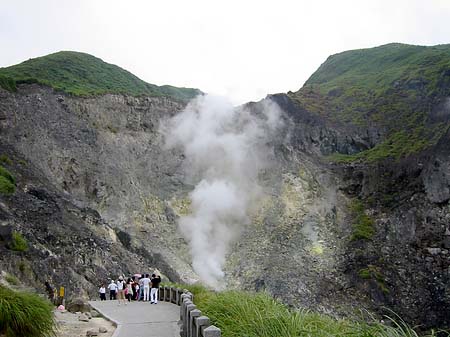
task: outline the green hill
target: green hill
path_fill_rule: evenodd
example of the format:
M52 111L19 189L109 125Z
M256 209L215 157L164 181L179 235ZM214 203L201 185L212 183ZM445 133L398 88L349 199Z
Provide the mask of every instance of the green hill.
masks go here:
M166 96L181 100L188 100L201 93L198 89L186 88L179 88L171 86L158 86L144 82L131 73L115 65L107 63L89 54L70 51L63 51L29 60L20 64L0 69L0 86L11 91L16 90L15 83L41 83L70 94L78 96L88 96L109 93L119 93L137 96L143 95L154 96Z
M430 47L408 45L395 43L374 48L348 51L330 56L308 80L299 91L289 94L297 103L312 112L323 116L328 120L345 127L350 126L365 130L369 127L377 128L383 138L376 146L361 153L350 156L339 156L341 160L365 159L372 161L389 157L400 158L420 151L434 144L449 126L449 119L437 118L433 114L435 110L450 94L450 45L442 45Z

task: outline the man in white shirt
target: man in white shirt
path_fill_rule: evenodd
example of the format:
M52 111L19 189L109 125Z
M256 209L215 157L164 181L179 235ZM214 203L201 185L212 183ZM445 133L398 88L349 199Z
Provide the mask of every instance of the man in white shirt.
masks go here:
M108 288L110 292L110 300L115 300L116 298L117 284L113 281L115 280L111 280L111 282L108 286Z
M151 280L149 278L149 274L145 274L145 276L142 280L143 287L144 291L144 301L149 301L150 288L150 284Z

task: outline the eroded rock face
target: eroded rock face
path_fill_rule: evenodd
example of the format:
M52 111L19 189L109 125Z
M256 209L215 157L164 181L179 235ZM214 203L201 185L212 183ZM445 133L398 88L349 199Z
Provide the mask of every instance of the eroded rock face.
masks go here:
M119 233L128 233L132 239L127 248L145 256L150 265L160 265L166 275L174 281L191 276L191 269L185 265L189 260L185 243L177 231L175 218L169 209L170 202L176 202L178 193L184 196L183 175L180 166L182 158L180 153L162 149L162 138L158 130L161 121L172 116L183 108L183 104L164 98L138 98L119 95L106 95L94 98L76 98L55 93L52 89L35 85L22 87L17 95L1 92L0 112L3 142L7 142L28 161L32 163L62 193L70 196L74 204L82 208L92 208Z
M389 162L371 165L359 164L334 164L323 157L335 151L351 154L373 146L384 130L348 130L339 128L301 108L284 94L270 97L283 109L284 128L273 142L275 164L259 175L260 183L265 193L250 215L250 223L242 226L240 235L230 250L225 270L228 286L253 290L266 290L290 305L317 309L334 314L347 314L362 306L372 310L387 305L413 323L444 327L450 324L445 314L449 306L450 216L449 201L449 150L444 141L432 151L400 163ZM80 288L95 295L98 280L123 272L138 272L156 266L173 281L191 281L197 278L190 265L189 249L177 229L177 217L190 212L188 193L193 189L185 181L182 152L164 149L160 124L184 108L183 104L163 98L137 98L118 95L106 95L93 98L78 98L61 95L46 87L26 85L13 95L0 89L1 153L10 156L14 163L9 169L17 176L18 186L16 195L1 198L1 219L22 231L33 247L22 256L6 250L4 268L14 271L14 264L28 263L32 271L26 278L31 282L37 275L41 283L50 274L55 283L69 282L70 292ZM368 240L353 240L355 217L349 209L355 199L365 200L364 214L373 220L374 235ZM258 114L259 102L248 105Z

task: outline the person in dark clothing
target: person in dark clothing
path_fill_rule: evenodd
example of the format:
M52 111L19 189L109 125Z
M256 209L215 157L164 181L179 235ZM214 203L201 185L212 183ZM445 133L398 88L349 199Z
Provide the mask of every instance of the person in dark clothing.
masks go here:
M52 303L54 300L54 290L53 288L48 281L45 281L45 286L48 297L48 298Z
M151 283L151 297L150 295L151 304L157 304L158 302L158 295L159 285L161 281L161 277L159 275L157 276L154 274L152 274Z

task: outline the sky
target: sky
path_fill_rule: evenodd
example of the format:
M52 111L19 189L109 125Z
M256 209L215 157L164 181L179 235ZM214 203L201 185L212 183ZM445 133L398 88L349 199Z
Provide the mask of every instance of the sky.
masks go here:
M63 50L86 52L128 70L147 82L159 85L168 84L184 87L194 87L208 93L227 97L236 104L262 99L268 94L298 90L313 72L332 54L352 49L367 48L393 42L421 45L432 45L450 43L450 0L338 0L279 0L275 1L257 0L146 0L71 0L0 0L0 38L2 49L0 55L0 67L16 64L28 59Z

